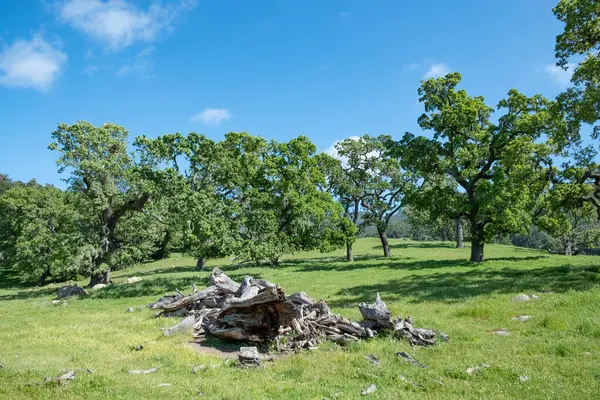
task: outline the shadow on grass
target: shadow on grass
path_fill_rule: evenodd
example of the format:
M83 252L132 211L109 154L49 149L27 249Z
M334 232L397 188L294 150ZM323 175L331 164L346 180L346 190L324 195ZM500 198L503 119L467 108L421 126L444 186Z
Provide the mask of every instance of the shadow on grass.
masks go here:
M17 291L17 292L4 295L0 295L0 301L19 300L25 300L56 294L58 288L39 288L23 291Z
M418 248L424 248L428 249L437 248L452 248L452 249L456 248L455 243L449 242L410 242L406 243L395 243L389 245L390 249L395 249ZM371 247L374 249L381 249L381 245Z
M171 277L160 277L152 279L143 280L140 282L129 284L124 283L111 285L105 288L91 292L89 296L80 299L82 300L91 299L111 299L130 298L150 296L160 296L173 293L178 289L185 294L191 294L193 283L199 288L210 286L210 278L207 273L202 276L182 277L175 278ZM242 281L246 274L233 272L235 273L228 273L229 277L238 282ZM260 274L252 274L256 278L261 278Z
M454 302L462 299L495 293L514 293L523 292L527 293L545 291L564 292L570 290L583 291L600 285L600 267L596 266L575 267L568 265L554 267L544 267L533 269L523 269L505 268L501 269L480 267L463 272L435 273L428 275L412 275L380 284L360 285L339 290L336 294L344 298L329 303L333 307L344 307L362 302L372 302L378 291L385 300L405 300L409 297L411 302L430 301Z

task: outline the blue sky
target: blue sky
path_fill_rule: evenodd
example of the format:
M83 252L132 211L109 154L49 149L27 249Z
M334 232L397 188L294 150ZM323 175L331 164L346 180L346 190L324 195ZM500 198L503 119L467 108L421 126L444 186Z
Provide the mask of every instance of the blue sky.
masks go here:
M153 137L166 133L196 131L217 140L228 131L242 131L284 141L303 133L312 139L320 150L326 150L337 140L356 135L388 133L398 138L404 131L420 132L415 121L423 110L416 100L420 79L456 70L463 74L463 86L471 95L482 95L493 105L513 87L529 95L540 93L552 98L567 85L570 75L554 67L554 38L562 28L551 12L557 0L479 0L411 2L396 0L259 0L7 0L0 4L0 171L20 180L35 178L40 182L62 185L55 164L56 154L46 149L57 123L87 120L97 125L111 121L127 127L132 137L143 134Z

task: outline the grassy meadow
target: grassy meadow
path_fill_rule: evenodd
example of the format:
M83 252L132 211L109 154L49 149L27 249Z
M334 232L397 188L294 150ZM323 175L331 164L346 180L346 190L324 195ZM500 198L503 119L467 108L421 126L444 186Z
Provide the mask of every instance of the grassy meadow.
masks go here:
M278 358L261 369L239 369L215 355L200 354L190 346L191 332L164 338L160 329L177 323L175 319L153 319L154 312L145 308L128 314L127 307L141 307L176 288L189 293L193 283L206 286L210 271L194 272L195 260L180 256L114 273L115 285L92 293L89 297L53 304L58 285L26 289L2 275L0 281L0 399L192 399L196 398L219 399L361 399L360 390L376 383L377 391L364 398L380 399L598 399L600 395L600 257L566 257L509 246L491 245L486 247L487 262L479 266L467 262L469 249L454 249L452 243L431 243L391 240L392 258L381 258L378 239L362 239L355 245L356 263L343 263L343 249L326 255L317 252L288 256L279 267L236 268L227 260L209 261L209 266L218 265L237 281L247 274L279 283L287 293L305 291L314 298L326 300L334 311L352 319L360 319L357 303L373 301L378 291L394 315L412 315L415 326L443 330L452 340L432 348L416 348L384 337L352 344L346 348L324 343L318 350ZM61 376L63 369L76 370L76 379L64 385L42 384L44 377ZM403 350L430 367L422 370L398 358L395 353ZM516 304L509 300L519 293L536 294L541 298ZM131 369L147 369L161 365L156 374L128 375ZM534 316L529 322L514 321L510 318L522 314ZM489 367L467 375L465 369L488 363ZM365 357L373 353L382 361L375 367ZM490 333L500 328L512 333L506 337ZM132 275L144 280L134 284L123 284ZM193 375L192 367L203 364L206 368ZM132 349L137 345L145 347L141 352Z

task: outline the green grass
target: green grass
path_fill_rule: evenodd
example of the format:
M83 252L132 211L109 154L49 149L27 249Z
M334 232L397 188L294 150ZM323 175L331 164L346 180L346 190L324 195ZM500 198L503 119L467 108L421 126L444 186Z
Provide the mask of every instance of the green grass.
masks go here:
M175 320L153 318L150 309L127 314L127 308L142 306L177 288L188 293L191 284L207 285L209 272L194 272L194 259L178 257L114 273L115 284L84 299L73 299L59 305L52 305L56 287L18 289L11 280L0 282L0 390L1 399L112 399L199 398L200 391L208 399L319 399L326 398L360 399L360 390L375 382L378 390L367 398L379 399L418 398L431 399L594 399L600 392L600 257L564 257L507 246L488 246L484 265L466 263L469 249L454 249L450 243L418 243L392 239L393 258L382 259L376 239L362 239L355 245L356 263L343 263L343 251L328 254L310 253L287 258L280 267L235 269L226 259L209 264L222 266L235 280L249 274L279 283L287 293L305 291L315 298L327 300L336 313L359 320L358 302L372 301L378 291L395 315L411 315L416 326L442 330L452 337L450 343L430 348L411 348L405 343L383 338L353 344L346 349L326 343L317 350L281 358L259 370L240 370L214 356L197 354L188 344L190 333L163 338L160 328L175 324ZM81 369L75 380L64 386L40 385L45 376L59 376L63 369ZM397 351L405 351L430 367L421 370L395 357ZM510 298L520 293L537 293L541 299L522 303L511 303ZM129 369L147 369L158 365L162 367L153 375L127 375ZM485 363L492 367L471 375L464 373L467 368ZM379 367L372 366L364 357L375 353L381 360ZM141 276L144 281L130 285L120 284L131 276ZM524 313L535 317L524 323L509 318ZM510 330L511 336L491 335L490 330ZM205 364L208 369L192 375L193 365ZM418 389L401 380L401 376L425 386ZM145 347L141 352L130 349L139 343ZM520 382L520 375L528 375L529 381ZM170 387L157 387L161 383L171 383ZM82 372L92 368L93 375Z

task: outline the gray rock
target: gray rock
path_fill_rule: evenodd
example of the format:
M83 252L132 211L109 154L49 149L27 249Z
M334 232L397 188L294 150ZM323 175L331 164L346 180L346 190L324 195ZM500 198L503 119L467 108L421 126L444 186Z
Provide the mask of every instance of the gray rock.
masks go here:
M468 368L467 369L465 372L470 375L476 372L478 372L482 370L483 369L487 369L492 367L488 364L484 363L477 366Z
M126 283L129 284L136 283L142 281L142 278L135 276L127 279Z
M361 395L364 396L374 393L376 390L377 389L375 384L371 384L368 388L364 389L361 390Z
M538 295L532 294L531 293L530 298L536 300L540 299L540 297Z
M62 301L60 300L53 300L52 299L51 304L56 305L58 305L62 303Z
M525 294L519 294L511 299L512 302L520 302L529 301L531 297Z
M411 364L420 368L427 368L427 365L424 364L414 359L412 356L405 352L399 352L395 354L401 358L405 360Z
M100 283L95 285L91 288L94 290L97 290L105 288L110 285Z
M127 309L128 314L129 313L132 313L136 310L134 308L130 307Z
M523 375L519 377L519 379L521 382L525 382L529 380L529 377L525 375Z
M57 297L60 299L65 299L76 295L80 296L84 296L88 295L88 292L84 289L80 287L77 285L67 285L60 287L57 292Z
M380 360L379 359L376 355L372 354L366 356L365 357L372 365L377 366L380 364Z
M492 334L494 334L502 336L506 336L511 335L511 332L507 331L503 329L498 329L500 330L491 331Z
M533 317L529 315L517 315L519 316L512 317L511 320L517 320L522 322L526 322L532 319Z

